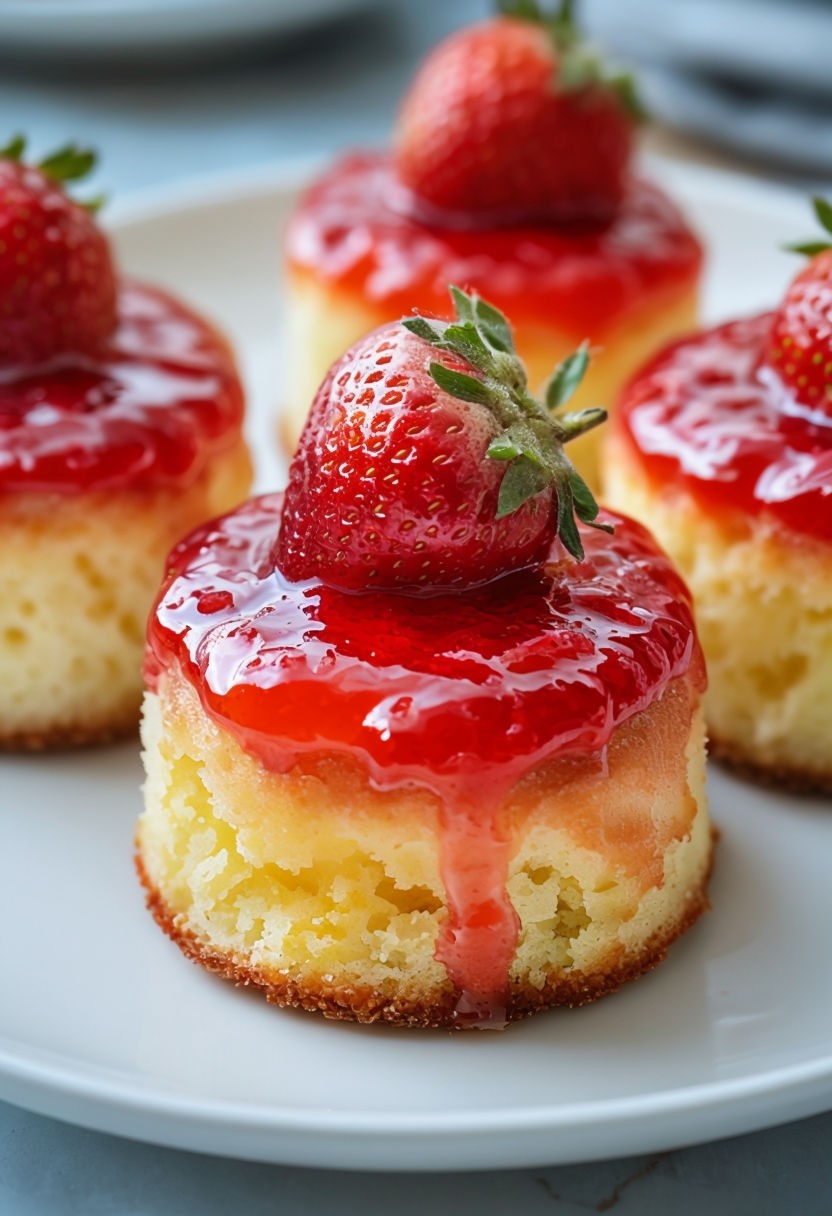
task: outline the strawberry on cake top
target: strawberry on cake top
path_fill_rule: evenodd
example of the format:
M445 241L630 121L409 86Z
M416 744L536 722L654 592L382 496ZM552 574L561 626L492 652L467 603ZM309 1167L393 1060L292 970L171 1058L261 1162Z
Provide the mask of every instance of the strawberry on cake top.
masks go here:
M725 324L672 345L643 370L624 394L606 460L606 493L610 502L649 522L692 586L711 678L707 708L713 750L772 779L804 787L832 788L832 426L832 206L818 198L814 209L829 236L794 247L812 259L791 284L777 310Z
M290 221L286 239L293 359L289 430L299 434L309 401L332 359L363 333L414 308L434 316L445 313L447 282L475 289L513 317L517 343L533 386L541 386L553 362L588 337L596 355L578 401L611 403L623 381L661 341L694 325L701 248L674 204L656 187L632 172L636 99L630 78L606 71L601 60L581 41L565 4L552 19L527 5L452 35L427 58L404 100L391 153L350 153L312 185ZM576 443L573 457L592 483L595 475L594 436Z
M367 335L336 363L321 386L291 469L287 494L261 497L190 535L173 553L149 628L145 717L146 809L138 829L138 863L154 916L186 954L229 979L261 987L271 1000L348 1018L421 1026L496 1027L545 1007L591 1001L657 963L703 907L712 846L704 795L704 748L699 700L705 678L685 587L643 527L603 514L563 446L604 419L603 409L562 412L587 366L583 349L557 367L543 400L532 396L505 317L476 296L454 289L455 320L410 317Z
M94 154L71 145L35 164L26 163L24 141L18 137L0 152L0 577L0 747L39 747L101 740L135 729L141 692L140 661L145 619L167 550L183 530L242 499L250 486L250 463L242 436L243 394L231 349L215 328L166 292L118 276L107 237L96 221L95 205L74 200L68 190L93 168Z

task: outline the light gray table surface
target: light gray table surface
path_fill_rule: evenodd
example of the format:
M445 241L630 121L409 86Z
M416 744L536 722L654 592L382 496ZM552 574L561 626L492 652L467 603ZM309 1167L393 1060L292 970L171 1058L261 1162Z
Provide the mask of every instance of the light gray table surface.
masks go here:
M372 1213L477 1215L607 1212L684 1216L830 1216L832 1208L832 1113L749 1136L655 1156L586 1165L495 1173L403 1175L331 1172L243 1163L143 1145L68 1126L0 1103L0 1216L170 1216L199 1211L200 1216L285 1214ZM423 51L446 31L489 9L484 0L402 2L381 4L374 18L343 22L288 45L267 47L232 63L197 63L186 67L95 65L94 70L65 65L0 64L0 109L4 131L26 130L38 151L75 137L99 147L103 161L96 184L120 197L132 191L303 154L325 153L348 144L383 144L402 85Z

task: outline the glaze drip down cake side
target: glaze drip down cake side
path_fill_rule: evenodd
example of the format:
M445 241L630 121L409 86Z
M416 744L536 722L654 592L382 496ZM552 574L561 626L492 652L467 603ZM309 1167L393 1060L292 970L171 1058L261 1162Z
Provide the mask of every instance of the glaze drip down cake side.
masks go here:
M583 567L563 565L458 599L414 600L378 593L370 601L315 585L300 590L264 568L280 515L280 499L267 497L198 534L174 558L177 572L159 603L151 634L151 681L143 734L148 771L147 806L138 835L142 869L155 915L186 952L231 978L260 985L272 999L341 1016L423 1025L448 1024L485 1004L485 1016L517 1018L549 1004L582 1004L655 964L704 907L711 843L704 793L704 747L699 698L704 678L681 585L640 528L621 522L615 542L597 541ZM575 623L588 615L595 627L575 637Z
M150 623L143 736L148 780L137 836L139 870L154 917L187 955L228 979L260 987L270 1000L339 1017L416 1026L499 1026L550 1006L591 1001L655 965L705 907L712 843L704 790L703 667L685 587L642 526L601 514L562 449L563 437L595 423L597 411L551 417L525 391L504 320L488 305L457 292L455 326L416 320L371 335L345 355L322 384L283 495L262 496L196 531L175 550ZM529 484L528 456L508 456L508 434L521 449L531 433L548 453ZM493 564L485 573L479 561L485 545ZM572 494L570 516L556 503Z
M501 17L459 31L428 56L405 99L391 152L350 154L322 174L306 193L290 218L285 240L288 299L288 399L284 422L291 449L300 433L311 400L329 365L365 333L414 309L440 317L447 315L447 283L477 290L512 318L517 346L533 387L540 389L553 364L586 339L592 344L594 360L576 402L611 407L627 379L662 343L695 327L702 249L678 208L657 185L641 180L632 165L633 121L619 77L606 77L596 61L582 74L572 70L590 59L574 29L563 42L564 26L552 27L529 18ZM572 458L592 486L597 480L597 436L589 432L572 447Z
M14 145L17 156L0 157L0 521L3 536L0 573L0 748L29 748L101 741L136 730L141 699L141 664L147 615L172 543L199 522L238 503L250 489L251 468L242 434L243 394L230 345L214 327L165 292L115 275L107 240L87 210L67 197L51 161L44 170L21 163L22 146ZM88 156L67 148L58 161L77 176L76 156L87 164ZM16 249L25 247L24 291L20 291Z

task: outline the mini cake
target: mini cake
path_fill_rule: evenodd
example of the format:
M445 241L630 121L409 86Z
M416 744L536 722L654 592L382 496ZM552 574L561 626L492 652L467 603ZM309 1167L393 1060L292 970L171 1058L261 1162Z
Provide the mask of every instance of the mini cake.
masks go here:
M577 402L609 405L642 362L669 339L695 326L701 249L675 204L657 187L632 175L632 88L621 78L607 80L562 16L554 23L522 17L503 17L463 30L440 45L424 64L403 104L393 154L349 154L311 186L290 220L285 240L288 286L289 373L286 432L293 448L314 393L331 362L364 333L411 310L445 316L447 282L476 289L513 318L518 348L533 386L540 386L553 364L586 338L596 353ZM571 456L591 485L596 481L596 436L590 433L576 443Z
M257 985L271 1001L345 1018L417 1026L496 1027L546 1007L592 1001L654 965L705 905L712 844L704 793L704 742L699 704L705 675L685 587L643 527L617 516L599 517L592 497L564 454L563 442L599 420L598 410L552 418L528 393L503 317L482 302L457 293L458 321L444 326L418 318L370 334L336 364L319 391L284 496L262 496L198 530L175 550L150 624L143 733L147 779L137 861L153 915L187 955L236 983ZM579 376L581 358L559 368L549 394L562 402Z
M648 366L625 393L607 450L606 491L609 502L648 522L691 586L710 677L706 707L711 747L717 754L787 784L832 789L832 285L832 251L817 256L790 287L779 311L725 324L673 345ZM832 226L832 208L819 209Z
M241 433L243 394L229 345L212 326L164 292L115 276L108 243L89 210L70 200L60 184L90 167L91 157L68 148L37 168L21 164L22 145L18 140L0 160L0 580L0 748L57 746L111 738L136 728L141 697L141 664L146 620L171 544L200 521L241 501L250 487L250 463Z

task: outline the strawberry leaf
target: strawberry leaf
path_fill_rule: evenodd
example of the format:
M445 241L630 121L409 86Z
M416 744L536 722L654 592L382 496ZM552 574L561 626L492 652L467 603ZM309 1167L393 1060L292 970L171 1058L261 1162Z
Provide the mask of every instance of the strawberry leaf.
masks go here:
M599 530L612 534L614 530L611 524L597 522L599 507L586 483L578 471L574 466L570 466L569 475L574 502L575 512L581 521Z
M102 193L80 203L80 206L86 211L94 215L98 213L107 202L109 198L107 194Z
M546 470L549 464L546 437L540 438L526 419L509 426L489 444L486 454L491 459L510 460L522 455L540 468Z
M568 470L564 469L556 482L557 506L557 529L559 537L570 554L578 560L582 560L584 556L584 550L575 519L575 505L571 479Z
M590 85L599 83L603 78L601 63L597 56L586 53L582 48L577 47L565 52L562 56L557 75L557 91L562 93L569 92L575 92Z
M88 175L94 167L97 159L96 153L91 150L81 148L73 144L69 144L39 162L38 168L54 181L60 183L78 180Z
M569 471L570 481L576 512L583 522L591 523L598 515L599 507L585 481L573 466Z
M832 235L832 204L820 196L813 197L813 206L816 217L825 231Z
M783 247L787 251L802 254L809 257L813 257L819 254L827 251L832 247L828 241L815 241L814 242L798 243L790 244Z
M487 404L491 396L488 386L482 381L457 371L453 370L438 362L431 362L429 366L430 373L437 385L445 391L456 398L470 403Z
M522 450L512 435L511 430L507 429L491 440L486 452L487 458L504 461L511 461L522 455Z
M607 411L602 407L591 407L587 409L558 416L556 420L563 435L563 442L567 442L571 439L585 433L604 422L608 416Z
M650 116L638 90L634 76L630 73L625 72L607 78L606 83L617 95L624 110L637 123L645 123Z
M832 248L832 240L815 240L783 245L784 249L789 252L793 252L813 257ZM815 196L812 201L814 213L822 228L832 237L832 203L819 196Z
M7 144L0 151L0 159L16 162L20 162L25 151L26 143L25 136L18 134L11 138Z
M455 309L457 317L462 321L466 321L473 324L475 322L474 303L472 298L455 285L450 285L449 289Z
M438 344L441 348L458 355L469 362L480 370L485 371L489 369L492 362L492 358L480 334L472 323L466 322L462 324L451 324L446 327Z
M550 412L569 400L585 373L590 359L587 341L560 363L547 385L545 404L529 394L525 369L515 351L510 325L500 311L476 295L454 287L450 289L457 319L436 328L423 317L405 318L404 327L437 350L446 351L465 361L478 376L472 376L434 360L429 365L430 374L439 387L457 399L485 406L500 427L486 449L486 457L507 464L498 495L497 518L501 520L548 487L557 489L557 531L568 551L578 558L584 555L576 520L609 530L608 525L595 525L599 509L589 488L564 455L564 443L592 429L606 418L606 411L598 407L557 415Z
M566 403L574 393L584 376L589 363L589 343L585 340L574 353L560 362L545 388L544 396L547 408L553 410Z
M542 470L522 454L508 465L500 486L496 518L500 520L511 514L546 487L550 480Z
M511 329L504 315L497 309L479 297L474 297L474 307L476 320L479 330L491 347L503 353L514 354L515 350Z
M432 327L426 319L419 316L403 318L401 323L405 329L426 341L434 345L438 344L441 340L438 331Z

